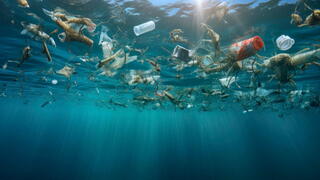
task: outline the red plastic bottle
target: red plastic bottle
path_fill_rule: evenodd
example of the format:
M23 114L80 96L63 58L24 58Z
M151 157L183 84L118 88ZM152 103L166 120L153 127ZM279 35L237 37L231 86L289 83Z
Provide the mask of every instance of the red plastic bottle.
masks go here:
M257 36L255 36L251 38L243 41L232 44L229 49L230 53L234 56L235 60L238 61L245 59L256 54L260 49L264 47L264 43L261 37Z

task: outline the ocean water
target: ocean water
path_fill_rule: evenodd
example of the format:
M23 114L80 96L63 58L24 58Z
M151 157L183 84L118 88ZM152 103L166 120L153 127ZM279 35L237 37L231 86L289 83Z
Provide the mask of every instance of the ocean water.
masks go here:
M320 179L320 163L319 78L319 67L310 65L304 70L299 69L295 71L293 79L296 85L280 84L277 79L270 79L271 71L258 76L261 87L267 95L252 95L253 88L248 87L252 73L242 72L237 73L237 85L233 83L229 89L219 85L219 78L227 77L225 72L211 74L206 77L199 77L196 67L188 67L181 71L174 70L170 54L178 43L170 42L169 33L172 29L181 28L184 32L184 36L191 44L179 44L191 50L203 38L209 39L199 27L201 22L207 22L221 37L221 48L224 52L232 43L258 35L264 40L265 47L257 53L268 58L282 52L276 47L275 39L284 33L295 39L295 44L291 49L284 52L292 55L306 48L313 50L319 48L320 40L320 26L298 28L289 22L296 7L298 12L304 19L310 12L301 2L276 0L266 1L227 1L230 10L220 22L215 18L209 18L207 8L214 6L219 2L213 1L200 5L189 1L172 3L142 0L138 1L112 1L92 0L88 3L71 5L68 1L56 0L29 0L30 8L21 8L13 0L1 0L0 5L0 41L1 45L0 54L0 169L0 179L109 179L114 180L175 179ZM50 34L56 42L57 47L48 44L53 60L49 63L42 51L41 42L20 34L23 29L19 22L39 24L42 30L48 33L58 28L62 32L52 20L42 12L42 7L51 11L58 7L62 8L70 14L91 18L98 26L94 33L83 32L95 41L92 47L76 42L60 42L55 34ZM117 74L112 77L101 75L96 66L99 60L103 59L102 50L98 43L102 26L108 27L110 37L116 41L116 49L123 49L127 46L140 49L148 48L145 54L135 52L130 55L138 55L138 60L117 70ZM134 70L148 71L153 68L145 60L159 57L161 72L152 72L161 78L154 84L127 85L122 78ZM135 100L136 96L156 97L156 91L169 89L173 95L182 98L186 105L175 104L166 99L143 103ZM156 30L136 37L133 32L133 26L153 19L156 23ZM76 72L70 79L55 73L66 65L74 67ZM22 49L29 44L32 56L19 67L15 61L21 61ZM221 89L227 97L204 95L206 90ZM304 1L312 8L320 8L320 2L315 1ZM94 61L82 61L92 57ZM183 94L192 88L192 93ZM263 58L255 60L261 63ZM51 82L57 80L57 85Z

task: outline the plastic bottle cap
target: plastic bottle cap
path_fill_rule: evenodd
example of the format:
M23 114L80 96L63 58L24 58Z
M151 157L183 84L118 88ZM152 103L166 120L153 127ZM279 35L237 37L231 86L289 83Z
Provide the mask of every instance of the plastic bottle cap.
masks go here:
M264 43L261 37L257 36L253 37L253 45L255 49L255 50L259 50L264 47Z

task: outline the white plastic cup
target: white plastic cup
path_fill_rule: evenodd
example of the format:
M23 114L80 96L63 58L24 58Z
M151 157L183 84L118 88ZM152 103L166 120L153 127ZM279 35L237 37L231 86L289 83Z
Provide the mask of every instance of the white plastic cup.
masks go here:
M133 30L136 36L139 36L143 34L151 31L155 29L155 22L153 21L148 21L148 22L135 26L134 26Z
M295 43L295 40L291 38L290 37L285 35L281 35L281 36L277 38L276 43L278 48L283 51L289 50Z

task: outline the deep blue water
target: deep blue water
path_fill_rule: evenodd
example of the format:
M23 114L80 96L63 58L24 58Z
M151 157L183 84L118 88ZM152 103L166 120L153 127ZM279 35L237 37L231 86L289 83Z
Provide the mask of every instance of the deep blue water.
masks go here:
M228 179L320 179L320 136L319 105L305 108L303 104L319 96L319 67L312 66L303 71L299 71L294 78L297 84L294 88L286 84L282 87L284 91L274 98L286 97L285 91L296 90L309 90L312 96L304 95L301 101L266 103L260 106L251 103L256 99L243 99L243 103L232 97L227 99L204 97L199 92L195 92L194 108L181 110L166 100L162 108L155 109L153 105L138 106L132 102L133 95L142 94L153 95L156 88L152 85L138 86L138 90L119 81L121 74L133 69L149 69L145 64L133 63L119 70L121 73L111 78L96 75L96 62L81 62L79 56L85 56L102 58L101 48L97 44L100 35L92 36L95 43L91 48L75 42L62 44L54 35L58 47L49 46L54 61L49 63L41 52L41 43L19 34L22 29L20 22L25 21L41 24L46 32L50 32L56 28L55 24L41 12L41 8L52 10L56 7L62 7L71 13L92 18L95 23L103 22L110 18L115 8L114 2L94 0L83 6L71 6L58 0L40 2L35 0L30 0L31 9L24 9L17 6L15 1L3 0L0 4L0 22L2 23L0 31L0 67L7 63L8 67L0 69L0 180L19 179L92 179L129 180ZM203 35L198 28L199 23L197 13L188 13L191 5L180 3L157 7L146 1L115 1L124 9L131 7L136 14L126 13L107 23L111 36L118 41L121 47L128 45L138 48L150 47L144 58L159 56L170 56L161 47L172 50L176 44L168 43L168 32L175 28L182 28L190 41L196 43ZM293 54L305 48L315 49L314 44L320 44L320 27L297 28L290 24L290 15L294 10L296 1L282 1L272 0L265 3L256 3L241 6L227 15L223 23L212 20L208 23L222 36L222 49L235 41L257 35L263 37L266 47L258 54L269 57L280 52L274 45L275 38L283 34L293 37L297 43L287 52ZM161 84L173 86L178 89L174 94L185 88L202 86L216 88L218 78L225 77L220 74L215 74L206 79L197 79L190 69L183 70L184 80L175 78L176 73L166 61L161 64ZM158 20L156 30L139 37L135 37L131 27L149 20ZM48 73L49 69L58 70L68 64L75 65L77 73L69 80L62 76ZM20 67L8 62L18 60L21 56L21 49L27 45L32 46L32 58ZM273 89L278 86L276 81L269 83L266 75L260 78L266 89ZM248 73L240 73L239 85L245 86L249 77ZM111 105L110 99L127 104L127 108ZM300 4L299 13L304 17L310 13ZM25 14L33 12L44 20L38 21ZM233 87L226 92L231 94L236 90L246 92L251 90ZM311 7L320 8L319 1L306 1ZM209 104L208 112L202 109L205 103ZM245 108L253 108L252 112L244 113ZM54 79L59 80L56 86L50 82ZM93 74L96 80L87 80ZM242 2L231 1L233 5ZM101 32L99 26L95 32Z
M1 156L1 179L317 179L319 175L320 160L318 154L320 149L319 138L319 121L315 116L320 113L303 112L299 111L293 112L285 118L279 119L275 113L269 112L261 112L244 115L238 111L212 112L208 113L151 111L139 112L132 110L125 110L109 111L91 106L60 103L44 109L37 106L27 105L22 105L20 100L5 102L1 101L1 130L0 134Z

